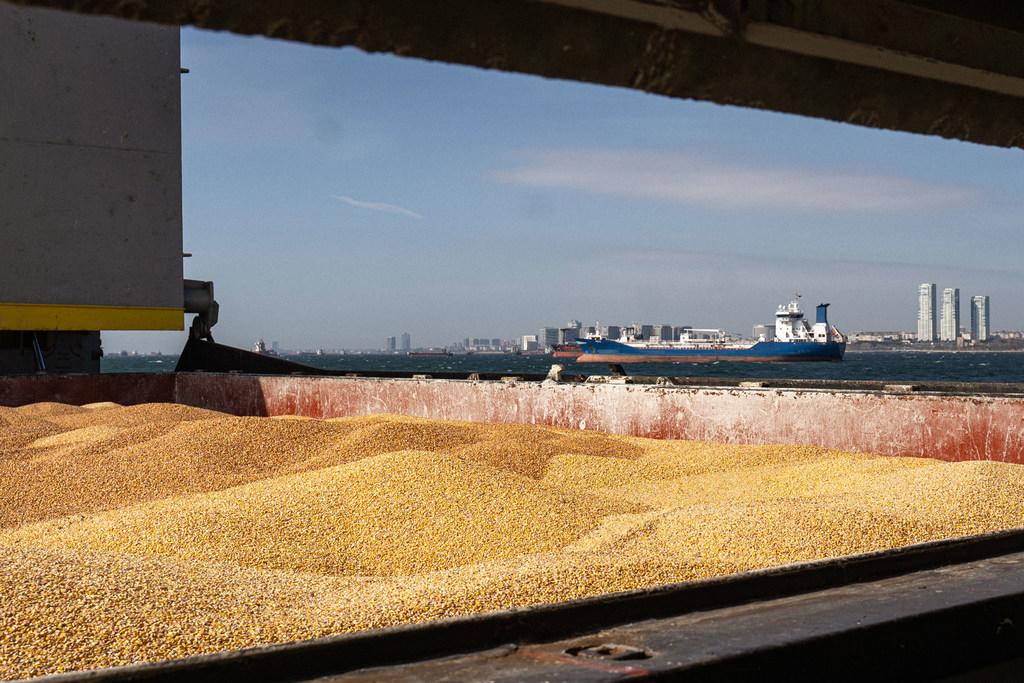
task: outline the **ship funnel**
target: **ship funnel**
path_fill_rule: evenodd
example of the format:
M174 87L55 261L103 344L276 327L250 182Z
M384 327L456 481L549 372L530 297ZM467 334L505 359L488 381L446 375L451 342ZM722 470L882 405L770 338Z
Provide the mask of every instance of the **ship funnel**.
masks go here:
M827 318L827 309L830 304L828 303L819 304L816 308L816 323L828 323Z

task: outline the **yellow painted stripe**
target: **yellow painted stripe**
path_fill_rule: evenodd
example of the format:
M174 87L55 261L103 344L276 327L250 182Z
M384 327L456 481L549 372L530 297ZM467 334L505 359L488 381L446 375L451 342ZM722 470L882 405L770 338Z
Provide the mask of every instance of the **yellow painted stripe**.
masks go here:
M93 330L182 330L184 326L184 313L183 308L116 306L37 304L0 303L0 330L54 330L58 331Z

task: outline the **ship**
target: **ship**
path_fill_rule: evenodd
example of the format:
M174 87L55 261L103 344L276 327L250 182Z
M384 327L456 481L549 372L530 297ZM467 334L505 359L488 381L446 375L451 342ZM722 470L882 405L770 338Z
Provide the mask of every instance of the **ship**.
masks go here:
M556 358L575 358L582 354L582 350L576 343L568 343L566 344L556 344L552 346L552 355Z
M427 350L411 351L407 352L407 357L448 357L452 355L452 353L445 349L439 350Z
M828 303L817 305L815 322L812 326L803 316L798 297L787 304L779 306L775 316L774 336L768 340L764 334L757 340L734 340L721 330L689 330L677 341L636 340L624 336L617 341L599 337L577 340L581 352L575 362L600 362L613 364L667 362L688 363L728 361L753 362L834 362L842 360L845 352L846 340L843 334L827 320Z

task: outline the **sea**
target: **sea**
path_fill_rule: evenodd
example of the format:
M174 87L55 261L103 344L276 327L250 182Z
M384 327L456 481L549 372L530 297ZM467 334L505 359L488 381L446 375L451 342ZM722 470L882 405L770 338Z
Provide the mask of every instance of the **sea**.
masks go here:
M633 364L626 366L627 373L633 375L767 379L819 379L922 382L937 381L1024 383L1024 351L987 352L974 351L847 351L845 359L837 363L733 363ZM427 374L444 372L469 373L498 373L511 375L546 374L553 363L563 364L566 374L598 375L609 373L604 364L578 364L569 359L558 359L544 355L456 355L448 357L409 357L402 355L299 354L286 357L293 361L321 368L354 372L384 370ZM126 356L113 355L102 358L102 372L172 372L178 356Z

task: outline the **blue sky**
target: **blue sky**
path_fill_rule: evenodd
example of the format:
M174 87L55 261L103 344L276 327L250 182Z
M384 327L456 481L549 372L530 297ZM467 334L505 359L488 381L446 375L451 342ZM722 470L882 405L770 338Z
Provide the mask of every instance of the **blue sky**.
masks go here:
M991 294L994 328L1024 327L1020 197L1024 186L1024 152L869 129L787 115L657 97L638 92L377 55L191 30L182 30L182 102L184 230L187 276L214 279L221 308L218 341L248 347L258 336L291 347L380 347L385 336L410 331L415 345L444 344L466 336L512 337L577 318L585 321L673 323L747 331L797 290L811 303L830 300L833 320L844 330L915 328L917 284L926 280L960 288L964 318L971 294ZM105 348L177 351L185 337L171 333L107 333Z

